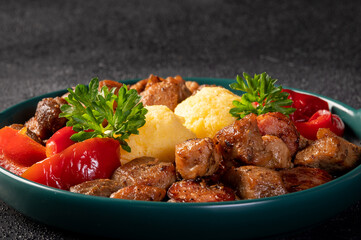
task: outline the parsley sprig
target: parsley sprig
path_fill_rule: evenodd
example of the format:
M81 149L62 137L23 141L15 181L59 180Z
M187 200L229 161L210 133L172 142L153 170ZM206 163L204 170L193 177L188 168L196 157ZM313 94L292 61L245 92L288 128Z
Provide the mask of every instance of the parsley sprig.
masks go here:
M240 119L251 113L259 115L269 112L279 112L288 115L294 112L297 109L289 107L284 107L292 105L293 101L289 99L287 99L290 94L286 92L282 92L282 86L277 87L274 85L277 80L270 77L267 73L255 74L253 78L249 75L247 73L243 73L243 78L237 75L237 82L230 84L230 87L235 90L239 90L245 92L242 96L240 101L236 100L232 102L235 107L230 110L230 114L236 118Z
M125 140L132 134L139 134L138 128L142 127L145 123L145 116L147 110L140 101L140 97L134 89L128 90L125 84L119 90L118 95L115 94L116 87L110 90L105 86L98 92L99 82L98 78L93 78L90 82L89 86L78 84L75 89L68 88L69 94L66 98L68 104L62 105L60 117L64 117L68 119L67 126L72 126L74 130L78 132L71 137L72 140L77 142L96 137L105 138L113 138L119 141L123 149L130 153L131 149ZM103 126L103 122L107 122L106 126Z

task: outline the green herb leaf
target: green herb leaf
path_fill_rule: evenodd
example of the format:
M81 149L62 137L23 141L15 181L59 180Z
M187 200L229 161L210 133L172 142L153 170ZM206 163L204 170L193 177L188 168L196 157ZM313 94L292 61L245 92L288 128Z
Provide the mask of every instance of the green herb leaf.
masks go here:
M277 87L274 85L278 80L270 77L267 73L255 74L253 78L249 75L247 73L243 73L243 78L237 75L236 82L229 85L231 89L239 90L245 93L241 97L241 101L233 101L234 108L230 109L230 114L238 119L240 119L251 113L259 115L269 112L280 112L288 116L296 110L295 108L287 107L292 105L293 101L288 98L289 94L286 92L282 92L282 86Z
M145 116L147 110L140 101L140 97L134 89L128 90L125 84L120 88L117 96L114 88L110 90L105 86L98 92L99 82L98 78L94 78L90 81L89 86L81 85L77 85L75 89L68 89L69 94L66 98L67 104L61 106L62 113L58 116L68 118L67 126L72 126L74 130L78 132L70 138L74 141L83 141L87 139L96 137L107 138L105 137L113 138L119 141L123 149L129 152L132 151L125 140L132 134L139 134L138 129L145 124Z

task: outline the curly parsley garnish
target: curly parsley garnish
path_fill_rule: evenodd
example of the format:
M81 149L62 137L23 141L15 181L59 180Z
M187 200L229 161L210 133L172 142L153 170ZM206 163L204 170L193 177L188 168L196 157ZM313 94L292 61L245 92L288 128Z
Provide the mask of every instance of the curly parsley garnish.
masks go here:
M140 101L140 97L134 89L128 90L125 84L119 90L118 95L115 94L115 88L110 90L105 86L98 92L99 82L98 78L93 78L90 82L89 87L84 85L77 85L74 92L72 88L68 88L69 94L65 99L69 103L61 106L62 113L58 116L68 118L67 126L72 126L74 130L78 132L71 137L72 140L77 142L96 137L105 138L113 138L119 141L123 149L130 153L131 149L125 140L132 134L139 134L138 128L142 127L145 123L145 116L147 110Z
M274 85L278 79L271 78L267 73L255 74L253 78L249 75L247 73L243 73L243 79L237 74L237 82L230 84L230 87L235 90L239 90L245 92L242 96L240 101L233 101L234 108L230 109L230 114L236 118L240 119L251 113L259 115L269 112L279 112L286 115L293 113L296 109L289 107L284 106L291 106L293 102L291 99L287 99L290 94L286 92L282 92L282 86L275 87Z

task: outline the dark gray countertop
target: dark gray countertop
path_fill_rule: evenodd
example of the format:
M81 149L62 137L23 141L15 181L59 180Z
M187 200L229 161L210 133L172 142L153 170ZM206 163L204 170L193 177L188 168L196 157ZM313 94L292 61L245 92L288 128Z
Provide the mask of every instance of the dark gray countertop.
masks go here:
M247 1L226 0L222 1L109 1L0 1L0 112L12 105L34 96L68 87L80 83L88 83L92 77L120 80L146 77L151 73L162 76L179 75L186 77L208 77L233 78L245 71L251 73L267 72L283 85L319 93L341 101L355 108L361 108L361 4L357 1ZM82 239L86 237L42 225L23 216L0 201L0 238L15 239ZM333 218L301 232L280 236L275 239L361 239L361 211L359 202Z

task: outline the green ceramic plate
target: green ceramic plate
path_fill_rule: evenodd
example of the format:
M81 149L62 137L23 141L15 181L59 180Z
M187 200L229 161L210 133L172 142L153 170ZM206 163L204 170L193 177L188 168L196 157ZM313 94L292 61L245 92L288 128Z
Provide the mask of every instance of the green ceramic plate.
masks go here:
M174 203L134 201L88 196L69 192L45 186L29 181L0 168L0 198L21 213L45 224L77 232L107 237L117 237L127 239L156 239L167 237L174 239L245 239L275 235L303 228L319 222L328 218L343 210L353 203L361 198L361 166L358 167L344 175L330 182L314 188L303 191L270 198L219 203ZM323 98L329 102L333 111L343 119L347 126L346 137L351 141L359 144L361 137L361 111L329 98L316 95ZM33 115L38 101L45 97L61 95L66 91L59 91L31 99L16 105L0 113L0 127L14 123L22 123ZM221 85L228 88L228 84L234 80L227 79L187 78L202 83ZM133 84L136 80L126 81Z

